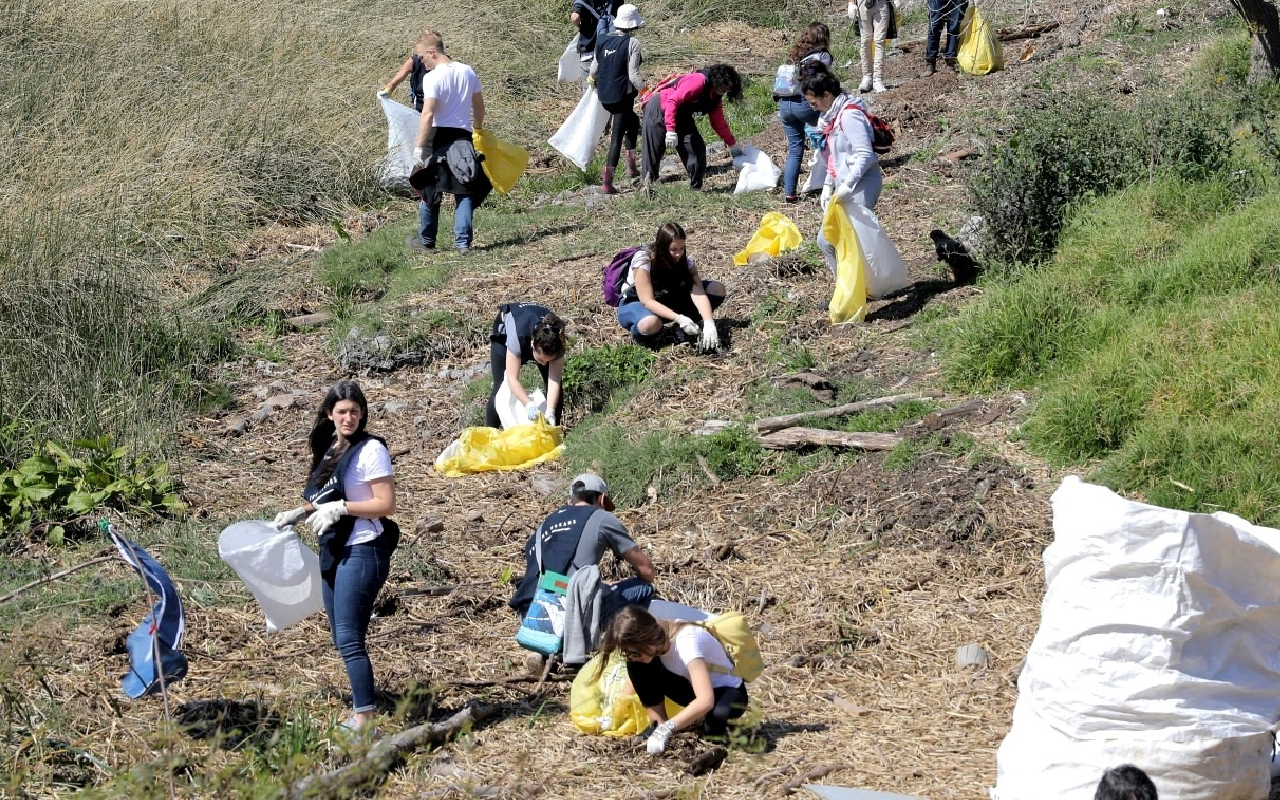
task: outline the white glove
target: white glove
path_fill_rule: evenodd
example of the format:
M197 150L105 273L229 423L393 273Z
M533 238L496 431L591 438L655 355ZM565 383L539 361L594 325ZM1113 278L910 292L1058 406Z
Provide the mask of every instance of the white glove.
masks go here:
M669 720L657 726L647 739L646 746L648 754L652 755L656 755L664 752L675 727L673 721Z
M557 425L556 417L554 411L548 410L545 415L547 421L549 425L553 426L553 427Z
M678 315L674 321L688 336L696 336L700 334L700 329L696 323L688 317L684 315Z
M717 350L719 346L719 341L718 332L714 320L704 320L703 325L700 346L703 351L711 352Z
M339 520L343 516L348 514L346 501L334 501L316 505L315 510L307 520L308 525L316 535L320 535Z
M665 146L668 148L676 148L678 144L678 139L677 134L673 131L667 131L665 137Z
M303 520L307 515L305 504L289 511L284 511L279 513L275 516L273 524L279 530L283 530L294 526Z
M825 212L833 195L833 186L827 185L823 187L820 198L820 205L824 213Z
M425 147L414 147L413 156L415 165L420 165L425 164L426 159L425 152Z
M728 149L732 157L736 158L742 156L744 153L744 149L742 145L736 143Z
M546 409L546 401L534 402L530 401L526 406L527 417L530 422L535 421L540 413L545 413Z
M383 89L378 91L376 95L380 98L388 98L390 94L389 90Z
M852 193L852 188L847 184L841 184L835 191L833 195L834 200L839 203L843 203Z

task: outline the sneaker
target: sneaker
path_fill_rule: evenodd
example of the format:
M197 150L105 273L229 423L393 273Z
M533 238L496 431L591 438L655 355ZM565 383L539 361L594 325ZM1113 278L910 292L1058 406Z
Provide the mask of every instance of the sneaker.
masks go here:
M876 93L882 93L888 90L885 85L878 77L873 82L873 91Z
M419 252L428 252L434 250L434 245L428 245L422 240L420 236L415 234L406 238L406 245L410 251Z
M861 92L867 92L872 90L873 84L873 78L869 75L865 75L862 79L857 91Z
M470 246L458 246L457 251L458 255L463 256L467 256L470 251Z

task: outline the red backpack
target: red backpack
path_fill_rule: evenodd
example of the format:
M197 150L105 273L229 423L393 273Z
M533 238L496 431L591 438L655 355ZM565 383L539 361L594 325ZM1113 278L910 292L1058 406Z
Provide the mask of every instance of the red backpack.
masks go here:
M878 155L883 155L889 152L896 139L896 135L889 124L883 118L867 112L860 107L852 106L866 117L872 129L872 149Z

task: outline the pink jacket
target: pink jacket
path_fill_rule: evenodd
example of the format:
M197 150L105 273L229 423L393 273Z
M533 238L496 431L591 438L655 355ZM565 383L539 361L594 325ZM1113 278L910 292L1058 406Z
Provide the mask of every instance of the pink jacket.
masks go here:
M672 86L664 88L660 91L660 100L664 114L666 131L675 131L677 112L681 106L690 105L694 112L701 111L707 113L712 128L728 147L734 147L736 141L724 117L722 104L718 96L713 97L707 84L707 77L698 71L679 77ZM708 110L709 101L714 102L713 106Z

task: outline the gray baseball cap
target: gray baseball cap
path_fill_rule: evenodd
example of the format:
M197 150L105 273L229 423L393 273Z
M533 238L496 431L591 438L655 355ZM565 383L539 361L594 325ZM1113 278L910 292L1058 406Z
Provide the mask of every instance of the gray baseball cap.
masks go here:
M609 489L606 482L599 476L591 473L584 473L575 477L570 485L569 493L571 498L576 494L583 491L597 492L602 495L602 507L609 511L615 510L615 506L609 497Z

